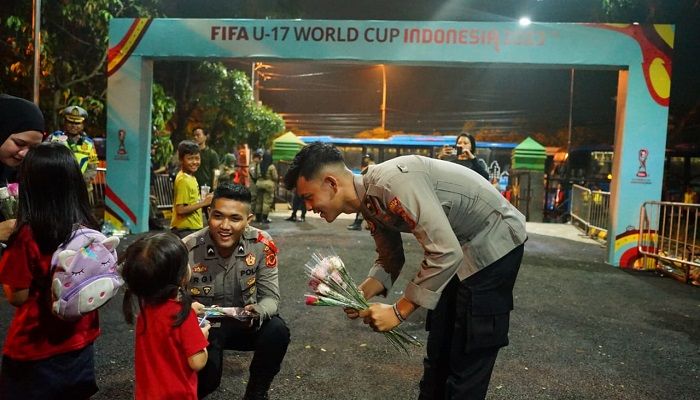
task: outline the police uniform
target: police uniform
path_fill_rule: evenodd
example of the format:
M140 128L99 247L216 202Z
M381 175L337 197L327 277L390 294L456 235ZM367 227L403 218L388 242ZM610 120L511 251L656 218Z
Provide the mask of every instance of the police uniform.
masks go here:
M60 130L53 132L49 139L52 142L61 142L71 149L80 167L81 171L85 177L86 181L90 182L95 177L98 158L93 140L84 132L79 133L77 140L71 139L67 133ZM78 106L68 106L61 113L68 122L81 123L87 118L87 111Z
M200 398L215 390L220 384L223 360L223 350L228 349L255 352L250 368L249 390L262 388L266 392L275 375L279 372L290 338L288 329L283 319L278 316L279 293L277 263L277 248L268 233L248 225L244 231L232 255L227 259L220 258L207 227L184 238L184 242L189 251L189 261L192 271L189 290L194 300L207 306L216 305L224 307L243 307L251 303L260 317L252 327L247 327L234 319L224 318L214 323L209 333L208 364L199 372L198 389Z
M526 239L525 217L499 194L489 182L472 170L454 163L418 156L402 156L377 165L369 166L366 175L355 176L355 189L361 201L360 210L367 222L374 238L378 255L369 275L383 284L387 292L396 280L404 264L401 232L411 232L422 245L425 255L419 271L406 287L404 297L429 310L426 327L429 332L420 399L444 398L459 399L484 397L499 348L508 344L509 311L513 308L512 290L520 264Z

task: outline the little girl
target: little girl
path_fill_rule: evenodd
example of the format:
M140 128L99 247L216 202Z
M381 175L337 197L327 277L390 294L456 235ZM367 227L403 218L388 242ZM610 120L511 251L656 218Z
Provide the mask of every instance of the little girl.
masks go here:
M208 344L207 339L210 325L206 323L200 328L197 317L191 307L192 300L184 289L190 278L191 273L188 263L188 251L179 238L171 233L159 233L154 235L142 237L127 248L124 258L122 274L128 288L124 298L124 312L126 321L132 325L134 317L133 295L137 296L139 312L135 332L135 399L197 399L197 372L205 366L208 356L206 348Z
M19 207L16 227L0 262L0 278L6 298L16 309L4 343L2 365L0 371L0 399L56 399L60 398L85 399L97 392L94 365L93 343L100 333L97 311L92 312L75 321L64 321L53 315L51 309L51 259L54 252L60 245L68 240L74 228L79 225L95 229L97 225L90 206L85 182L71 151L63 143L43 143L28 151L19 171Z

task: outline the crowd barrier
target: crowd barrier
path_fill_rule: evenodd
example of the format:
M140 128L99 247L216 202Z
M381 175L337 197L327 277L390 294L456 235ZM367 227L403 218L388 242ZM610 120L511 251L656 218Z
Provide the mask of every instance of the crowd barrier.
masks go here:
M642 204L640 212L640 233L638 243L638 250L643 256L652 258L655 262L657 270L680 281L700 284L700 247L698 231L698 224L700 216L700 204L691 204L668 202L649 201Z
M572 223L580 229L587 235L604 241L606 240L609 227L609 209L610 193L598 190L592 190L579 185L573 185L571 193L571 212L570 212Z
M173 183L169 175L165 174L152 175L151 190L151 195L156 207L160 210L168 210L172 209L173 195ZM91 184L91 189L89 192L89 199L92 207L98 209L104 206L106 182L106 168L97 168L97 173Z
M103 206L105 197L106 177L106 168L98 167L96 174L92 182L91 186L91 190L89 190L89 199L90 203L93 208L98 208Z

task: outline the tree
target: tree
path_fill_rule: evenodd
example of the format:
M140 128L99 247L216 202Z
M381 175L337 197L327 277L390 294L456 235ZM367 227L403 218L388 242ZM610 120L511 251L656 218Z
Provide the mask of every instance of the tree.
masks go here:
M103 133L105 125L106 69L105 65L108 48L108 26L111 19L117 17L146 17L158 15L159 0L63 0L43 2L42 14L41 83L41 106L47 117L47 126L59 127L58 112L68 105L80 105L90 113L87 123L93 135ZM5 38L0 48L0 58L7 60L0 71L0 90L28 98L32 97L33 36L31 28L31 2L21 1L3 5L0 12L0 37Z
M186 133L192 128L201 126L210 132L210 145L220 153L230 152L234 145L246 143L253 148L269 146L273 137L284 130L284 122L282 118L267 107L253 103L252 90L249 79L245 73L239 70L230 69L221 63L205 61L200 63L180 63L173 65L161 65L164 75L160 79L169 82L169 88L176 92L177 104L173 141L178 142L186 137ZM168 79L167 76L177 76L185 79Z

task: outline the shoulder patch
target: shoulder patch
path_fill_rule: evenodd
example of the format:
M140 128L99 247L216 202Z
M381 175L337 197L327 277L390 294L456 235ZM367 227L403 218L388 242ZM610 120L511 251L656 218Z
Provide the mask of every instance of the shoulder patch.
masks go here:
M265 250L266 252L270 252L275 254L279 252L276 246L272 240L265 237L262 233L263 232L259 232L256 241L262 243L266 246Z
M413 219L403 207L400 201L396 196L388 204L389 211L396 215L398 215L409 227L412 231L415 228L416 224L415 220Z
M277 263L276 254L272 252L266 254L265 258L266 266L269 268L275 268L277 267Z

